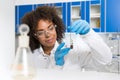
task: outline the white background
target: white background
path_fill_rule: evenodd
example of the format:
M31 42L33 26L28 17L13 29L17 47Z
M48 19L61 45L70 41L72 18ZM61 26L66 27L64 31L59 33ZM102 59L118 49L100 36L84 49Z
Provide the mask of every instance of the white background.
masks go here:
M70 2L70 1L91 1L91 0L17 0L15 1L15 5L23 5L23 4L40 4L40 3ZM92 1L93 1L93 0Z
M14 48L15 44L14 42L15 40L15 29L14 25L15 21L15 17L14 14L15 16L14 9L14 0L0 0L0 70L4 70L8 69L8 66L9 68L11 63L15 52L14 53L15 46Z

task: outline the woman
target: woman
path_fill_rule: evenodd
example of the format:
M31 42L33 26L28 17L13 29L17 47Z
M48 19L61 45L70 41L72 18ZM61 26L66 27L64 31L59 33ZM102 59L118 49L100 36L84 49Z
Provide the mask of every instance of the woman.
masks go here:
M36 63L36 67L41 68L47 68L74 69L80 69L84 67L84 68L89 69L94 69L96 70L110 62L111 62L112 56L112 54L109 48L98 34L97 34L91 29L90 28L88 23L84 20L79 20L75 21L72 25L67 28L69 28L71 32L75 33L76 39L73 39L73 49L70 48L65 46L67 42L67 39L64 39L64 43L63 41L65 29L65 27L61 19L58 15L55 8L54 7L46 6L42 6L37 8L33 11L26 14L22 19L22 23L23 23L27 24L30 28L29 37L30 35L30 47L33 52L33 57L35 61L34 62Z

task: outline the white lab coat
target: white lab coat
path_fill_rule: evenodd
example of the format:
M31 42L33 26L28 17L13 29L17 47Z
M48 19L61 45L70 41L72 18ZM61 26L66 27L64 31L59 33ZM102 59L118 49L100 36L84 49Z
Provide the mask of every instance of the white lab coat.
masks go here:
M62 69L64 70L69 69L79 69L83 68L97 70L104 65L110 62L111 62L112 58L112 54L109 48L100 36L91 29L86 35L80 35L72 34L71 39L72 37L73 43L73 50L72 48L66 56L65 54L65 64L62 66L55 65L54 54L56 50L56 49L59 45L58 42L56 42L54 47L52 51L51 50L51 55L46 55L43 51L42 47L38 48L39 49L34 50L33 57L35 64L37 68L43 68ZM66 44L66 46L69 46L70 43L69 42L70 39L68 35L66 33L66 36L64 40L63 40Z

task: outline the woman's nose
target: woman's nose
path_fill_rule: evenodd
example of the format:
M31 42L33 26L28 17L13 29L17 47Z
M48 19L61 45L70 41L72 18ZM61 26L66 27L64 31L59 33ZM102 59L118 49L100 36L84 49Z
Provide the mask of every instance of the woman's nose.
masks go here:
M45 33L45 37L49 37L50 35L49 31L45 31L44 35Z

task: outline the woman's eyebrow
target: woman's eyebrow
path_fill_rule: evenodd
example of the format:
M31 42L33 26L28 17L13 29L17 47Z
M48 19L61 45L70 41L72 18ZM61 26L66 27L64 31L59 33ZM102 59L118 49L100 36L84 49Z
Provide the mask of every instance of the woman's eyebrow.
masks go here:
M53 23L51 23L48 27L48 28L52 26L50 25L53 25Z
M50 26L54 24L52 22L50 25L49 24L47 28L52 27ZM39 31L44 31L44 29L38 29L40 30L36 30Z

